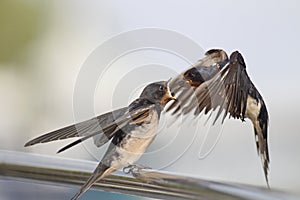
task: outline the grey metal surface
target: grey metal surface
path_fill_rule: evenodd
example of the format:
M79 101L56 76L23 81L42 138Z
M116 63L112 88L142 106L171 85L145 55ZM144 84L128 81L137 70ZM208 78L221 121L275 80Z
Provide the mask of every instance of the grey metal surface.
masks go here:
M299 199L291 195L277 191L254 187L222 183L182 176L174 173L150 170L142 169L144 170L136 170L133 174L136 178L125 174L121 172L114 173L93 186L93 189L113 193L127 194L142 197L165 199L226 199ZM18 152L0 151L0 174L2 183L6 181L27 182L48 185L52 185L71 188L74 192L82 184L86 181L97 164L96 162L84 161L29 154Z

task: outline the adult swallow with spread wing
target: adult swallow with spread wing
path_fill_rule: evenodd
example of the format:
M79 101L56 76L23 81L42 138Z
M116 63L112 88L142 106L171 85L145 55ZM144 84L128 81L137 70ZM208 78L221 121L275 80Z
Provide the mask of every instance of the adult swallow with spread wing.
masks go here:
M228 60L220 61L223 65L222 68L208 79L203 81L202 71L198 70L196 66L187 70L181 75L175 78L185 83L185 88L183 87L182 91L178 90L176 84L170 83L171 92L174 87L177 92L181 92L177 99L176 103L173 103L167 110L175 109L172 114L181 114L185 115L191 112L197 117L202 111L206 114L212 111L216 111L217 113L214 124L223 112L222 123L228 114L230 115L228 116L245 121L245 117L251 120L253 125L257 149L262 161L265 178L269 188L268 177L269 162L268 143L268 121L269 119L267 109L264 100L248 76L246 69L246 65L242 56L237 50L230 55L230 59ZM218 62L212 60L213 64L211 66L218 65ZM194 99L190 97L194 95Z
M166 104L171 100L175 100L175 99L170 92L167 81L152 83L145 87L139 98L134 101L127 107L123 108L104 114L92 119L51 132L41 136L26 143L25 146L29 146L39 143L43 143L73 137L81 137L81 138L57 151L61 152L93 136L95 145L100 146L104 144L112 138L112 140L108 148L101 161L94 171L92 175L79 191L72 199L77 199L96 182L115 171L132 164L139 159L156 136L157 129L161 112Z

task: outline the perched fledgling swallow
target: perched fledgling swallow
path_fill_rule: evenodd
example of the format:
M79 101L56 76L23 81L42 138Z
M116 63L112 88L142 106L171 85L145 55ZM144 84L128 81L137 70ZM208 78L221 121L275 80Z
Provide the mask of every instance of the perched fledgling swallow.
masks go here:
M112 138L112 140L108 148L101 161L94 171L92 175L88 180L81 188L79 192L71 199L74 200L78 198L96 182L115 171L132 164L139 159L156 136L157 129L159 122L161 112L166 104L171 100L175 100L175 99L170 92L167 81L153 83L146 86L138 99L134 101L127 107L119 109L115 111L104 114L92 119L54 131L41 136L26 143L25 146L29 146L39 143L43 143L73 137L81 137L81 138L57 151L61 152L91 137L94 137L94 142L98 147L104 144ZM101 137L95 137L99 135Z
M208 79L203 81L201 74L201 71L197 70L197 67L192 68L183 73L183 80L180 75L174 79L180 79L190 86L190 89L183 89L183 91L178 90L176 85L174 85L170 81L170 88L172 92L173 86L177 91L182 92L177 96L175 91L175 96L177 99L176 103L171 104L171 109L168 108L167 110L175 109L172 114L185 115L191 112L196 116L200 115L201 112L208 113L211 111L216 111L217 113L214 124L223 112L222 123L229 113L229 116L244 121L246 117L252 121L258 153L261 158L265 177L268 186L269 188L268 177L269 162L268 143L268 121L269 119L267 109L264 100L248 76L246 69L246 65L242 56L237 50L230 55L230 60L224 59L222 69L214 75ZM218 61L211 65L218 65ZM194 75L188 73L193 71Z

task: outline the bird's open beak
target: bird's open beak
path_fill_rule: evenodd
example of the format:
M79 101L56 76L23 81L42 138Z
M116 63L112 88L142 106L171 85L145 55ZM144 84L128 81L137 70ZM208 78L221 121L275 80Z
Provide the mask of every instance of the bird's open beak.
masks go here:
M173 95L171 92L170 95L167 95L168 101L172 100L176 101L177 100Z
M168 89L165 95L163 96L162 101L162 105L165 106L169 101L174 100L176 101L177 100L171 92L170 90L169 83L170 79L167 83L167 89Z
M177 99L173 96L169 90L168 90L164 96L163 97L161 102L163 107L164 106L169 102L169 101L174 100L176 101Z
M172 79L170 78L167 82L167 89L168 87L167 95L169 96L170 100L177 100L174 96L174 92L173 94L170 90L170 84L169 84Z

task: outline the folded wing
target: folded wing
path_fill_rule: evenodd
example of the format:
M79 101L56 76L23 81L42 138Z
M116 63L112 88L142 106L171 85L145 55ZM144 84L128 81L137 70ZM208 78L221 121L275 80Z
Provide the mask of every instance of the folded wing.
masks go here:
M126 126L132 124L137 124L141 122L141 120L146 118L149 116L150 108L151 110L154 106L153 104L147 105L142 105L136 108L132 109L128 108L126 112L121 116L113 121L112 123L108 124L107 123L105 127L103 127L101 132L95 131L97 132L92 132L60 149L57 153L63 152L64 151L88 139L97 135L101 134L101 136L98 142L99 146L101 146L111 139L113 137L119 132Z
M26 143L25 146L29 146L34 145L40 143L45 143L57 140L61 140L74 137L80 137L91 134L92 133L96 133L96 132L100 134L102 133L102 128L107 126L107 125L112 123L118 118L123 115L127 111L127 107L125 107L99 116L82 122L65 127L61 129L56 130L38 137ZM95 145L97 143L96 139L95 141Z

